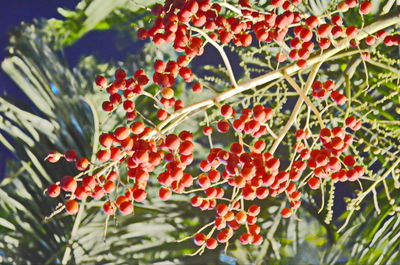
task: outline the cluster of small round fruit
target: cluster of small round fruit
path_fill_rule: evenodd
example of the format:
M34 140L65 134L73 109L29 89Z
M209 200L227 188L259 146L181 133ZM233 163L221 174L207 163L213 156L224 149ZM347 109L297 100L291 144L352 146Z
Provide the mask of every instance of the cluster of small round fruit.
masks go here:
M257 245L262 243L263 238L260 234L260 227L256 223L258 214L260 213L261 207L256 204L252 204L246 209L244 201L265 200L268 196L275 197L286 192L290 195L292 209L300 207L300 199L301 193L296 190L296 185L293 181L299 180L301 173L297 174L295 179L294 174L283 171L279 171L280 164L280 160L274 157L269 153L265 151L266 143L262 140L257 140L252 146L244 145L238 142L231 143L229 151L218 148L212 148L206 160L200 161L200 168L203 172L196 181L204 192L205 198L198 195L191 198L191 203L194 207L198 207L203 210L216 210L215 218L211 232L207 237L202 233L198 233L194 236L195 244L200 245L204 245L211 250L216 247L218 243L225 243L233 236L233 232L237 230L242 226L246 228L240 237L241 244L250 244ZM223 197L228 189L224 189L213 187L216 185L221 185L225 183L231 187L232 194L228 194L232 198L227 203L223 202L219 202L219 199L226 201ZM302 160L294 165L300 173L304 169L305 162L301 165ZM288 207L282 214L285 218L290 216L291 211ZM222 230L212 237L214 230Z
M216 125L218 132L223 133L228 132L231 126L238 133L242 133L250 135L255 138L259 138L267 133L266 122L272 118L273 112L271 108L264 107L263 105L257 105L252 109L242 109L242 112L239 118L235 119L234 118L236 115L235 111L231 105L225 104L220 108L220 112L224 119L219 120ZM210 135L213 130L211 126L206 126L202 128L205 135Z
M314 81L312 85L312 96L317 99L324 99L328 94L330 91L330 97L337 105L341 105L345 104L346 100L346 96L341 93L337 90L333 90L335 89L335 84L332 80L328 80L323 83L319 81Z
M62 157L76 164L76 168L82 172L75 177L67 176L47 188L50 197L58 197L62 190L66 193L65 209L70 214L76 214L79 209L79 201L91 197L95 199L105 199L103 210L108 215L134 213L134 203L142 203L147 197L146 188L156 168L163 168L157 176L160 186L159 197L167 201L173 193L204 192L205 196L196 195L191 198L191 204L203 210L216 210L210 233L206 234L200 232L193 235L196 245L213 249L220 243L226 243L240 227L244 226L245 230L240 236L240 243L258 245L263 241L257 219L262 207L253 202L248 206L247 201L260 200L286 193L290 206L282 210L281 215L287 219L301 204L301 184L297 183L306 169L312 171L311 179L304 178L312 189L320 188L321 179L330 179L334 181L354 181L363 175L363 169L352 155L344 155L354 138L341 127L323 128L319 136L321 149L307 149L305 142L312 136L309 130L297 130L296 150L301 159L294 160L286 171L280 169L280 160L266 150L267 143L260 138L268 133L267 122L273 118L273 109L258 104L251 108L236 110L229 104L218 105L221 117L214 125L219 133L231 132L238 135L239 141L231 144L228 151L221 148L211 148L207 158L198 164L200 175L194 176L185 171L193 163L195 146L192 133L188 131L165 135L156 127L146 125L146 121L136 114L135 98L140 95L149 96L159 103L157 117L162 125L173 112L184 108L184 101L175 98L173 86L179 76L187 83L194 81L194 75L188 65L191 59L203 54L206 42L216 42L223 45L231 42L238 46L250 46L252 42L252 31L260 42L275 42L280 47L292 27L294 36L290 41L288 55L300 67L304 67L317 42L322 50L330 48L332 38L345 37L354 38L359 30L353 26L344 27L341 15L330 15L331 24L323 23L324 19L292 11L303 1L270 0L272 9L265 11L255 11L247 0L240 0L238 6L233 6L226 2L213 3L209 0L167 0L164 5L156 4L151 13L157 17L153 26L148 29L139 29L138 35L142 40L150 37L155 44L172 43L176 51L184 53L174 61L155 60L152 82L161 88L154 96L144 90L150 80L144 70L137 70L130 78L122 68L115 71L115 79L111 83L103 76L96 77L96 84L108 91L109 99L102 104L103 111L112 112L122 106L126 114L126 122L112 131L102 133L99 137L101 148L97 153L98 164L85 158L77 158L76 153L70 150L63 154L56 151L49 152L48 161L55 163ZM335 89L335 84L331 79L323 83L316 81L312 84L314 98L323 99L330 93L331 100L342 106L347 98ZM380 31L376 35L388 45L398 43L396 35L386 36L386 32ZM357 0L347 0L339 3L338 10L344 12L357 6ZM349 116L345 122L347 127L355 131L361 128L361 122ZM371 9L370 1L364 1L359 4L360 14L368 14ZM211 125L203 126L203 134L210 137L214 130ZM282 49L277 55L277 61L282 62L286 61L286 54ZM195 92L201 92L203 88L200 83L194 83L191 88ZM367 44L372 45L376 38L371 35L366 38ZM127 168L126 176L119 176L119 168ZM251 145L244 142L244 137L251 140ZM197 184L199 189L188 189ZM214 236L215 229L220 231Z
M190 27L200 28L211 40L216 41L223 45L231 42L237 46L250 46L253 42L251 32L253 31L258 41L268 43L275 42L281 45L288 33L290 28L293 27L294 38L289 43L291 49L288 53L289 57L296 62L299 67L306 67L308 58L315 47L313 40L315 34L318 46L322 49L328 49L331 45L331 36L335 38L344 37L353 38L358 32L358 28L354 26L343 27L343 18L339 15L330 16L331 23L327 23L325 19L314 16L306 16L297 10L301 0L286 1L282 0L271 0L271 10L259 11L252 8L249 0L239 1L238 6L235 7L227 3L213 3L209 0L191 0L189 1L168 1L163 5L157 4L152 8L152 12L157 18L153 26L147 30L142 28L137 31L140 39L152 38L154 43L161 44L165 42L172 43L178 52L185 52L188 56L193 57L202 54L204 41L200 38L191 34ZM358 0L348 0L338 3L338 11L345 12L357 6ZM359 12L364 15L370 13L372 6L370 1L362 1L359 6ZM281 50L276 56L277 61L282 62L286 60L286 54ZM228 12L234 12L235 16L224 15L222 9ZM392 37L387 43L397 43L390 40L398 38ZM351 42L356 45L355 41Z
M302 141L307 140L310 136L306 131L301 129L296 132L296 138L301 141L296 143L296 150L304 161L307 161L307 167L313 172L313 176L308 181L308 185L313 189L318 189L320 186L320 179L325 179L329 177L335 182L354 181L363 176L364 170L362 166L356 165L356 158L352 155L346 155L341 159L342 154L347 151L353 140L353 136L350 134L346 134L345 128L339 127L335 127L331 129L325 128L320 131L319 138L322 145L322 149L315 149L311 150L306 148ZM356 120L353 116L346 119L346 126L355 131L361 129L361 122Z
M126 72L122 69L118 69L115 73L115 81L108 85L107 79L101 75L96 78L96 83L98 86L103 88L106 87L106 91L110 94L109 100L103 102L102 107L105 112L113 112L116 108L123 100L122 95L125 99L123 103L123 107L126 112L126 118L129 120L133 120L136 118L135 109L135 105L134 101L129 100L136 95L143 94L144 86L148 84L149 79L145 73L142 69L136 71L132 77L133 78L127 78Z

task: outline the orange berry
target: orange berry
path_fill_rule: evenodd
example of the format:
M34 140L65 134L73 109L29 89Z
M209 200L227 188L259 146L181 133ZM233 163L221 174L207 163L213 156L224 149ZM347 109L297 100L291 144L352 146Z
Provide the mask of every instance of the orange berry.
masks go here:
M113 181L107 181L104 185L103 187L106 193L113 193L115 191L116 187Z
M246 223L247 215L245 211L241 211L237 213L235 217L237 222L240 224L242 224Z
M76 168L81 171L82 171L86 170L89 164L89 162L87 158L83 157L82 158L78 158L76 161Z
M124 127L120 127L118 128L114 131L114 135L119 141L120 139L120 141L125 139L129 136L130 132L128 128Z
M133 123L132 124L130 128L133 134L137 135L142 133L144 131L145 127L144 123L140 121L137 121Z
M162 87L161 94L162 96L167 99L170 99L174 97L174 90L172 88L168 87L164 87L163 89Z
M370 13L372 9L372 3L369 1L364 1L360 3L360 13L365 15Z
M79 205L77 201L73 200L67 200L69 201L65 202L65 208L68 214L73 215L74 215L78 212L79 208Z

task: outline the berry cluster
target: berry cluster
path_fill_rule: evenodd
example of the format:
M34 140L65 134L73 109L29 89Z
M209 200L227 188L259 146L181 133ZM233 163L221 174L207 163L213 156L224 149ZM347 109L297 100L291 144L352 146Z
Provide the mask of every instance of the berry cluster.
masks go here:
M320 131L319 138L322 145L322 149L315 149L311 150L304 147L306 146L301 142L296 143L295 147L301 158L305 161L307 161L307 167L313 172L313 176L308 181L308 185L313 189L318 189L320 186L320 179L325 179L329 177L335 182L354 181L363 176L364 170L362 166L356 165L356 160L353 155L346 155L341 158L342 154L347 151L353 140L353 136L350 134L346 134L345 129L341 127L335 127L331 129L324 128ZM346 119L346 126L355 131L361 129L361 122L356 120L353 116ZM295 137L299 140L307 140L310 136L305 133L304 130L298 130Z
M253 9L248 0L240 0L236 7L226 2L213 3L209 0L167 0L164 5L156 4L151 11L156 18L153 25L149 29L140 28L137 33L140 39L150 38L156 44L171 43L177 52L182 53L175 61L154 60L152 77L140 69L130 76L122 69L117 70L111 82L101 75L96 78L96 84L108 92L108 99L101 104L104 111L111 113L121 107L125 112L125 121L113 130L104 132L99 137L100 148L97 152L97 161L90 161L84 157L78 158L74 150L61 153L52 150L47 157L48 161L54 163L63 158L73 163L81 173L74 177L66 176L56 183L50 185L47 190L50 197L58 197L64 190L65 210L72 215L79 211L79 202L89 197L97 200L104 199L103 210L106 215L133 214L135 204L144 202L147 196L146 187L156 179L160 185L159 196L161 200L169 200L173 193L181 194L196 193L191 199L191 205L204 211L215 210L209 233L199 232L192 236L200 249L213 249L232 238L238 229L241 244L260 245L263 240L260 227L256 222L261 211L260 202L268 198L286 195L288 205L280 214L285 218L290 217L301 206L302 183L307 183L311 189L318 189L322 181L354 181L363 176L364 170L353 156L346 153L354 138L342 127L322 128L318 136L314 136L309 128L297 130L295 136L298 141L295 146L297 156L286 170L281 169L281 160L266 150L269 143L263 139L270 131L266 123L273 118L273 110L263 105L257 105L247 109L235 109L232 105L215 102L221 116L202 128L203 134L211 139L214 130L222 134L230 132L239 138L227 148L210 148L206 158L197 165L198 175L189 174L188 167L194 163L195 139L190 131L167 134L165 128L177 112L182 117L188 113L182 100L175 98L174 86L179 78L188 83L193 82L195 77L188 65L192 59L203 54L205 44L210 43L219 47L229 43L246 47L252 45L254 35L259 42L273 43L280 47L287 45L284 41L288 39L288 49L281 48L276 57L277 62L284 62L287 56L301 68L307 67L307 60L318 44L322 52L330 47L334 38L350 38L352 47L358 45L354 38L360 30L353 26L343 26L342 16L335 13L328 18L311 16L298 11L302 0L271 0L268 10L258 11ZM315 80L312 85L312 96L316 99L323 99L329 96L339 106L345 104L347 98L337 90L333 81L329 80L323 83ZM156 126L150 125L137 113L135 101L141 94L150 97L158 103ZM363 16L371 11L370 1L347 0L338 3L340 13L359 6L359 11ZM371 46L379 39L387 45L399 45L399 35L386 36L386 31L378 31L376 36L370 35L364 41ZM346 126L355 131L361 128L361 122L349 116L345 121ZM159 89L154 95L147 92L145 87L151 83ZM204 88L198 81L191 85L193 92L201 92ZM125 169L127 174L123 177L117 169ZM311 172L307 177L301 177L305 171ZM310 146L308 140L315 140Z
M329 92L330 93L330 97L336 104L340 106L346 103L346 96L341 93L337 90L335 90L335 85L334 81L330 80L327 80L327 81L323 83L319 81L314 81L312 85L312 96L317 99L325 99Z

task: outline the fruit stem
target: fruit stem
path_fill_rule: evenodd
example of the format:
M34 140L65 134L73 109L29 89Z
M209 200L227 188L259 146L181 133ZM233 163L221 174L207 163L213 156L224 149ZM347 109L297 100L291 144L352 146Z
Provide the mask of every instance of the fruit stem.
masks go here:
M270 153L273 154L276 150L283 139L284 138L296 119L299 112L304 101L304 97L299 97L297 102L294 108L293 107L292 113L289 119L284 127L278 137L274 142L270 150ZM305 95L311 87L312 84L317 74L319 69L323 62L324 61L320 61L320 62L313 66L313 67L309 75L303 91Z

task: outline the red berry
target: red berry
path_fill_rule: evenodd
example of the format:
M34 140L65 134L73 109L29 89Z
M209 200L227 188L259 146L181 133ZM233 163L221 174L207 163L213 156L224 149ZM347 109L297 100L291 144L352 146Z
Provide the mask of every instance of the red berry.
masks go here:
M47 189L47 192L50 197L54 198L59 196L61 191L60 186L55 184L51 184Z
M327 24L323 24L319 26L317 30L317 34L322 38L326 38L330 33L332 28L331 25Z
M119 206L119 208L120 210L123 215L128 215L132 213L134 208L132 202L128 201L123 201Z
M116 70L115 73L115 77L117 80L121 80L126 78L126 72L122 69L120 68Z
M351 38L355 37L356 34L357 36L358 31L357 27L353 26L349 26L346 30L346 35Z
M298 60L296 64L297 64L297 66L301 68L305 68L307 65L307 61L303 59L299 59L301 60Z
M103 208L104 213L108 215L112 215L115 214L116 210L116 206L113 202L109 201L108 201L104 203Z
M343 24L343 20L341 16L339 15L333 15L331 18L332 25L333 24L337 26L341 26Z
M76 159L77 154L76 153L74 150L67 150L65 153L64 158L65 156L65 159L69 162L75 161Z
M75 191L77 187L77 182L74 178L69 176L65 176L60 182L60 185L63 190L67 192L71 192L71 193Z
M87 190L81 186L80 186L75 190L74 194L76 198L76 199L81 200L85 199L89 196L89 192L85 191Z
M346 155L343 159L343 163L347 166L349 167L353 167L355 165L356 161L354 157L355 156L350 155Z
M220 133L225 133L229 131L230 126L228 122L224 120L222 120L217 123L217 128Z
M318 44L319 45L321 49L328 49L330 47L331 43L331 41L329 39L325 38L321 38Z
M239 240L241 243L241 244L245 245L249 244L249 243L251 240L251 235L249 233L245 233L241 235L239 239Z
M57 151L53 150L52 151L51 150L46 158L49 162L54 163L58 162L62 155L62 154Z
M289 208L284 208L281 212L282 217L287 218L289 218L291 216L292 212L293 211Z
M234 110L230 105L226 104L222 106L220 111L222 116L227 117L225 118L230 118L234 114Z
M306 139L307 137L307 135L305 131L306 130L300 129L296 131L295 136L296 138L300 140L301 139Z
M166 119L167 118L169 114L166 110L162 109L158 110L157 114L157 118L162 121Z
M261 209L261 207L257 205L251 205L248 209L248 214L252 216L256 216L260 213Z
M99 186L95 186L91 194L91 197L95 199L100 199L105 196L105 192L103 188L104 187Z
M387 33L385 30L379 30L377 33L377 37L381 39L384 39L386 37Z
M357 4L358 0L346 0L345 2L349 8L354 8Z
M278 7L282 6L285 1L286 0L271 0L271 5Z
M180 140L179 137L174 134L170 134L169 136L168 134L165 140L165 144L167 148L168 147L171 150L176 150L178 149L180 144Z
M311 189L315 189L314 190L319 188L321 183L320 184L320 180L316 177L313 177L308 180L308 184Z
M89 190L95 189L93 188L95 187L97 183L96 179L92 176L85 176L82 180L82 187Z
M210 238L206 240L206 247L209 249L214 249L218 246L218 242L217 241L215 238Z
M179 153L183 154L184 155L189 155L193 153L194 148L194 144L190 141L184 141L180 144L179 149Z
M332 29L331 34L332 32L333 37L337 38L338 37L342 37L344 34L343 30L341 26L334 26Z
M226 243L229 240L229 236L227 232L223 231L217 234L217 238L218 242L222 243ZM226 226L226 222L225 224L224 228ZM225 220L224 221L225 223Z
M263 237L261 235L257 234L253 235L253 237L252 244L255 245L260 245L263 241Z
M357 122L356 118L355 118L351 116L347 118L346 118L345 122L346 126L351 128L355 126Z
M97 154L97 159L101 162L103 163L108 161L109 160L111 155L109 150L99 150Z
M354 167L353 169L357 172L358 176L358 177L362 177L364 174L364 168L361 166L354 166Z
M221 204L223 203L219 204L218 205L216 208L217 213L218 215L223 217L224 216L228 213L229 209L227 205L225 204Z
M134 200L138 202L143 202L146 198L147 194L145 190L141 189L136 189L133 193Z
M159 193L159 197L163 200L167 200L171 197L172 193L171 189L170 189L166 187L162 187L161 189L160 187Z
M109 112L113 111L114 107L112 103L108 101L106 101L102 103L102 108L105 112Z
M194 243L198 246L200 246L204 244L206 240L206 235L202 233L197 233L196 235L195 233L194 239Z
M112 135L107 133L102 133L104 134L100 135L99 140L100 144L105 147L108 148L112 145L113 141L113 139Z
M192 87L193 92L198 93L202 92L203 88L203 86L199 83L194 83Z
M212 127L208 126L204 126L203 129L203 134L206 136L211 135L213 130Z
M100 76L97 76L95 81L97 86L101 87L105 87L107 84L107 80L104 76L98 75Z
M78 158L76 161L76 168L81 171L83 171L87 169L89 164L89 162L87 158L83 157L82 158Z
M154 70L159 73L160 73L164 72L165 68L166 67L164 62L160 60L156 60L154 64Z
M144 40L148 37L147 30L143 28L140 28L137 33L138 38L142 40Z
M314 28L318 26L319 22L319 19L318 18L314 16L311 16L307 18L306 21L307 26L311 27L309 28Z
M193 79L193 75L191 69L187 67L182 67L179 71L180 76L186 81L189 82Z

